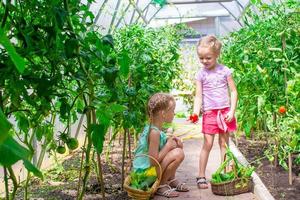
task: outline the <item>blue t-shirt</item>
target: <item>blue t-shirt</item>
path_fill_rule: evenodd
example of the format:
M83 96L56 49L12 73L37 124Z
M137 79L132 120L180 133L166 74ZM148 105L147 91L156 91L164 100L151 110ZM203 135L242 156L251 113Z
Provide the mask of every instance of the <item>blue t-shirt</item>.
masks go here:
M148 154L149 149L148 138L150 130L150 125L146 125L141 135L140 136L137 148L136 147L135 154L135 158L133 162L133 170L136 171L142 171L150 167L151 166L150 162L150 158L145 156L136 157L137 156L143 154L149 155ZM160 132L160 138L159 151L163 148L167 141L167 137L166 133L160 130L156 127L152 125L151 124L151 129L154 129Z

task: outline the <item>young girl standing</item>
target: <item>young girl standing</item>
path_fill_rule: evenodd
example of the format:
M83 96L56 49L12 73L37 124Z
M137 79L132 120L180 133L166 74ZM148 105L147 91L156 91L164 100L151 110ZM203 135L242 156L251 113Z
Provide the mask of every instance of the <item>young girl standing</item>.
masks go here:
M195 77L196 81L196 92L194 102L194 108L193 113L197 115L202 114L202 131L204 135L204 142L201 150L199 162L199 173L197 179L196 177L197 184L200 189L204 189L208 188L208 183L206 179L205 172L208 160L209 154L213 145L214 138L217 133L219 136L219 143L221 154L221 161L223 161L226 150L226 145L228 145L229 139L229 133L235 131L237 126L235 117L234 116L237 104L237 91L232 75L232 70L225 66L216 62L220 54L222 44L220 42L216 37L209 35L200 39L197 46L197 54L203 66L197 73Z
M149 99L147 108L150 121L149 125L146 125L143 132L140 137L137 148L135 152L135 156L143 154L147 154L155 158L160 164L162 168L162 178L156 194L161 195L167 197L178 197L180 192L186 192L190 190L181 182L175 178L175 174L177 169L183 160L184 158L183 146L181 140L174 136L167 137L166 133L162 131L163 123L171 123L174 117L175 104L175 100L171 95L164 93L156 93ZM147 169L152 166L155 166L155 162L147 157L136 157L133 162L133 169L136 171L142 171Z

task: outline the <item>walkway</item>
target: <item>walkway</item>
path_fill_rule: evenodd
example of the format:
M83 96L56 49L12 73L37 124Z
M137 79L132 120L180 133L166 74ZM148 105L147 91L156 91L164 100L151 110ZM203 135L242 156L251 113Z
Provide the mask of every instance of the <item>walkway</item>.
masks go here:
M196 184L195 177L197 176L198 168L199 154L201 149L202 141L202 134L200 134L200 129L199 125L193 125L187 124L183 122L176 122L175 134L183 138L184 142L185 159L180 167L177 172L177 178L185 182L190 189L190 191L185 193L180 193L180 197L173 199L180 200L242 200L258 200L253 193L247 193L239 195L227 197L214 195L209 186L209 189L203 190L198 189ZM212 150L210 155L207 167L207 178L211 179L210 178L213 172L215 172L218 167L220 163L220 154L218 145L216 137L215 142ZM167 198L159 196L155 196L153 200L162 200Z

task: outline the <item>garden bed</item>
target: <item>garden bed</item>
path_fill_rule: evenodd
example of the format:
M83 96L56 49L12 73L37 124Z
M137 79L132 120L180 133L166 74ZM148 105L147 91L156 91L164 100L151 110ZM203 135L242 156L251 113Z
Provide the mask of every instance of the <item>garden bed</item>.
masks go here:
M282 199L291 200L295 200L299 199L300 193L300 166L293 166L293 184L289 186L288 177L288 172L283 169L282 167L278 166L276 167L268 161L268 160L264 155L264 150L266 149L267 143L261 142L262 140L258 141L246 139L243 137L238 138L238 148L250 163L256 167L256 172L276 200L284 200Z
M72 200L76 199L77 195L78 177L80 167L80 163L81 153L78 151L74 152L72 156L61 164L56 166L52 169L45 173L45 179L43 182L38 179L33 179L29 187L30 198L36 198L56 200ZM122 191L121 182L121 158L112 160L114 160L112 163L102 162L103 166L103 174L105 185L106 200L125 200L129 199L127 196L126 192ZM102 199L101 190L100 184L99 184L95 175L95 170L91 170L92 174L89 179L86 191L85 200L96 200ZM22 199L24 190L19 190L18 194L16 199ZM113 156L122 155L120 151L116 151L110 154Z
M256 172L276 200L297 200L300 195L300 179L299 174L300 166L293 166L293 172L299 175L293 174L294 180L292 185L288 185L288 172L280 167L274 167L264 156L264 151L267 144L261 141L249 140L242 137L238 139L238 147L249 162L256 167ZM45 179L43 182L38 179L33 179L30 184L29 191L31 198L40 198L58 200L71 200L76 199L77 191L78 177L80 165L80 159L81 155L80 151L76 151L70 158L66 160L60 165L56 166L52 169L45 173ZM113 152L109 153L113 163L107 163L104 158L102 159L106 198L108 200L112 200L116 199L121 200L128 200L127 194L122 190L121 183L121 148L114 148ZM100 186L95 175L94 170L91 170L92 174L88 182L85 198L89 200L98 199L102 199ZM22 199L23 195L23 190L19 190L17 197L17 199Z

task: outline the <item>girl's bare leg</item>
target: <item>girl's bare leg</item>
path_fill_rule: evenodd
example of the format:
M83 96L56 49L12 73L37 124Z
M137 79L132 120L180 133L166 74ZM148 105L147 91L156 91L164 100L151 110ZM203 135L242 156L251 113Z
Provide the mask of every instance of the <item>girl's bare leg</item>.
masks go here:
M175 178L175 174L177 169L183 160L184 158L184 153L182 149L180 148L176 148L167 153L167 154L161 163L161 166L163 170L163 174L161 182L161 185L165 184L169 181L168 180Z
M200 153L199 166L199 177L205 177L205 172L208 160L209 154L212 148L214 139L214 134L204 134L204 141L203 146Z
M223 134L219 134L219 143L221 155L221 164L224 160L224 158L226 151L226 144L228 147L229 143L229 133L221 133Z
M161 163L161 165L163 172L161 182L160 181L161 188L158 188L157 192L161 193L159 194L168 197L176 197L180 194L176 191L172 190L169 194L165 195L164 193L168 191L170 191L171 187L167 185L168 181L169 180L174 177L177 169L184 158L184 153L182 149L180 148L176 148L167 153L167 154Z

